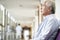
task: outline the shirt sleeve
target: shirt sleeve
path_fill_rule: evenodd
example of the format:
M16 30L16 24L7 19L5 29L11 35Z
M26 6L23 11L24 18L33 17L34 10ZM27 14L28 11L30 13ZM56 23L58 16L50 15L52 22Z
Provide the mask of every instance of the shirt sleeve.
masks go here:
M44 40L46 37L49 37L56 29L57 28L57 23L55 22L55 20L50 20L47 22L48 23L43 26L43 29L41 31L38 37L33 40ZM54 27L55 27L55 28ZM53 29L54 28L54 29Z

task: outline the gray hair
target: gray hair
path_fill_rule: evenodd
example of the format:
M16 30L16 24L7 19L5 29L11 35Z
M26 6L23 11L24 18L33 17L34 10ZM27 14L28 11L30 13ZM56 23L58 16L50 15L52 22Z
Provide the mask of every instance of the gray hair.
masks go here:
M53 13L51 14L55 14L55 3L51 1L47 0L49 1L45 1L45 2L47 6L52 8L51 12Z

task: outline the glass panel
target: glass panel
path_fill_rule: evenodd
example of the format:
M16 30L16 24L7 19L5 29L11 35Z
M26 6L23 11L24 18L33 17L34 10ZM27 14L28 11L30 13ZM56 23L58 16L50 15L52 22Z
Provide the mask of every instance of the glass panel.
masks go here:
M2 26L3 22L3 12L1 6L0 7L0 40L4 39L3 38L3 24Z
M3 12L0 8L0 24L2 24L3 20Z

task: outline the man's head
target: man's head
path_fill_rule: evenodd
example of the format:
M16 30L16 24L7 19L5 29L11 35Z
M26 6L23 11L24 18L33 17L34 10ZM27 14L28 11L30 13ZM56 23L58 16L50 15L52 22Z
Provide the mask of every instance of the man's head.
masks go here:
M18 25L20 25L19 23Z
M43 10L43 15L46 16L50 14L55 14L55 3L51 1L45 1L44 5L42 6L44 7Z
M8 23L7 25L9 25Z

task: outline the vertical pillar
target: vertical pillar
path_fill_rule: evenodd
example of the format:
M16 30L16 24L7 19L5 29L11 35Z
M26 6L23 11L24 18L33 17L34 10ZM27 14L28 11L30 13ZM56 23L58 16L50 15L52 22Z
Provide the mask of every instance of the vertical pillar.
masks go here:
M39 4L38 9L38 23L40 24L41 23L43 19L42 10L42 6L43 5Z

